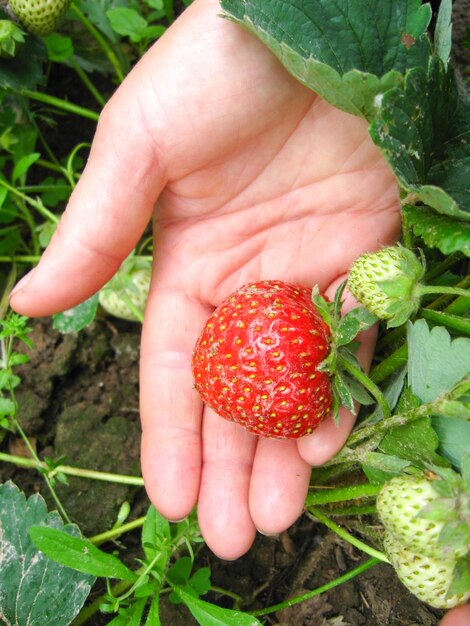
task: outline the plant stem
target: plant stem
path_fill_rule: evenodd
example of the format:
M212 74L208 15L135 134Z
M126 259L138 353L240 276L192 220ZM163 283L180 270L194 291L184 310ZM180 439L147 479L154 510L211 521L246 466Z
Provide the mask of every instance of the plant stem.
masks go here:
M26 434L23 430L16 416L12 416L12 421L16 429L19 433L36 465L40 463L40 461ZM72 523L68 515L56 493L49 476L47 474L43 474L46 483L55 502L56 502L58 509L64 520L68 523ZM16 400L12 391L12 399L16 405Z
M328 518L325 514L315 507L309 507L310 513L314 515L317 519L343 539L352 545L374 558L386 563L390 563L385 554L371 547L355 537L343 528Z
M56 108L97 122L99 118L99 114L92 110L69 102L51 95L26 89L22 89L21 94L22 95L36 101L44 103Z
M64 465L59 465L50 472L51 477L59 473L67 475L103 481L136 486L143 486L144 482L142 477L136 476L122 475L94 470L85 469ZM38 459L21 457L0 452L0 461L12 463L22 467L26 467L41 470L48 470L47 465Z
M70 65L75 71L83 83L96 100L100 107L104 107L106 102L104 98L92 82L86 73L78 64L72 56L69 60Z
M80 613L75 619L70 626L80 626L85 623L94 615L99 612L101 604L106 600L107 594L100 596L89 605L83 608ZM133 584L129 581L121 581L112 587L112 591L113 595L118 595L124 592Z
M374 383L379 383L387 378L405 364L406 364L408 356L408 345L405 343L371 369L369 376Z
M38 262L41 256L37 255L26 255L24 256L11 256L13 257L5 256L0 256L0 263L30 263L34 264Z
M115 528L109 530L91 537L87 539L95 545L99 545L107 541L114 539L119 536L126 533L136 529L142 527L145 521L146 516L142 516L132 521Z
M456 315L429 309L421 309L421 316L433 322L447 327L467 335L470 335L470 319Z
M14 195L22 200L31 206L36 209L36 211L52 223L56 224L59 222L59 218L54 214L47 209L42 203L34 200L11 185L5 181L0 179L0 185L5 188Z
M327 488L308 493L306 501L306 506L321 505L329 503L334 503L347 501L359 498L376 496L380 489L380 486L367 483L363 484L344 487L340 487L331 489Z
M101 47L106 56L114 69L119 82L122 82L124 78L124 72L118 58L112 48L101 34L80 10L73 2L70 7L76 16L90 33Z
M389 417L391 413L387 400L375 383L361 370L340 354L338 354L338 363L350 374L366 388L375 399L382 410L384 417Z
M417 290L419 295L437 294L441 295L453 295L466 297L470 297L470 290L454 287L442 286L438 286L420 285Z
M216 586L211 586L210 589L212 592L224 595L233 599L236 606L240 606L243 602L243 598L237 594L229 590Z
M52 162L48 161L44 159L38 159L38 161L36 161L36 165L40 165L40 166L45 168L46 169L60 173L63 173L63 167Z
M362 564L331 582L314 589L294 598L285 601L265 608L250 612L250 615L255 617L267 615L305 601L311 598L326 592L348 581L367 570L378 564L380 560L376 558L372 558Z
M365 505L361 506L346 506L342 507L332 508L327 512L331 516L339 516L343 517L348 516L353 516L368 515L375 514L377 510L375 505Z

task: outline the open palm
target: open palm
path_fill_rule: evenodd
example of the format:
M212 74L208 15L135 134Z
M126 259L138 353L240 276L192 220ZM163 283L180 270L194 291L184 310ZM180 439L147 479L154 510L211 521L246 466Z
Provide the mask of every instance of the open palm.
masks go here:
M155 231L155 263L142 340L141 371L142 467L149 496L160 511L172 520L184 517L198 500L199 523L208 544L223 558L236 558L250 547L256 529L273 534L289 526L301 512L308 484L311 464L320 464L333 455L344 442L355 418L344 411L338 428L328 419L314 433L296 442L258 439L204 407L193 388L190 366L192 347L211 310L231 292L250 280L275 279L318 286L330 295L358 255L394 240L399 226L397 192L394 177L368 136L365 122L333 108L292 79L261 44L238 27L217 17L218 5L214 0L197 0L134 69L107 106L101 118L88 164L55 236L38 267L12 298L12 306L27 315L44 315L73 306L101 288L136 244L153 212ZM370 338L363 343L363 356L366 361L372 350Z

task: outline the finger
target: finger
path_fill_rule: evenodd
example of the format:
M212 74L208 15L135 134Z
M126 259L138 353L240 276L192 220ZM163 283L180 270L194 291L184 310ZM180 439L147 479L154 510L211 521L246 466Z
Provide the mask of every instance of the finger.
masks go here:
M239 425L221 418L210 409L206 408L204 416L203 433L203 466L198 507L199 524L206 543L219 558L234 559L244 554L251 546L255 536L255 529L248 507L248 497L252 463L256 445L256 438Z
M142 338L140 388L142 430L142 472L149 497L161 514L172 520L179 520L186 516L195 505L199 488L201 460L200 428L202 413L202 403L193 386L191 367L191 355L195 341L210 312L205 306L174 289L152 286L148 301Z
M249 498L251 517L258 530L265 534L278 534L293 524L302 513L308 488L311 471L309 464L300 457L295 441L280 441L272 439L260 438L258 444L253 467Z
M469 626L470 622L470 604L463 606L453 609L446 614L443 619L440 623L440 626Z
M155 146L146 135L139 102L138 87L139 71L125 81L102 112L86 168L72 195L57 230L39 264L28 277L28 281L20 285L12 292L11 305L17 311L30 316L41 316L72 307L96 292L115 272L134 247L149 221L155 200L164 185L164 171Z
M337 423L332 417L325 419L311 434L298 439L298 449L302 458L312 465L321 465L333 457L343 446L347 439L356 420L356 413L352 413L342 406L339 411ZM363 368L367 370L372 359L377 333L376 326L359 334L357 338L361 343L356 355ZM343 314L357 306L357 302L346 289L343 295L344 299L342 311ZM333 299L336 289L347 277L343 276L335 281L325 292L328 299Z

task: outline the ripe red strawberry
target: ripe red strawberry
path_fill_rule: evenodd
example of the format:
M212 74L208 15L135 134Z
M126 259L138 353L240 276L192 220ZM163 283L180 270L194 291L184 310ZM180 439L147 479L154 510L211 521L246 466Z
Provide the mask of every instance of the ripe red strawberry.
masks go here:
M316 369L329 353L329 329L312 303L310 289L277 281L265 281L245 285L223 302L210 317L196 344L192 362L195 385L205 403L226 419L238 422L251 432L260 435L279 438L297 438L310 433L331 410L332 393L329 375Z

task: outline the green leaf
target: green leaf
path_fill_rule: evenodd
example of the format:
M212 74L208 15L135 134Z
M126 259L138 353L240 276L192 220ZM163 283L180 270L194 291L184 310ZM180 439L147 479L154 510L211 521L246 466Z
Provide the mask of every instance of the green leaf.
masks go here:
M43 70L43 64L47 61L47 56L45 47L41 40L36 37L28 36L23 44L17 51L14 58L10 59L6 59L0 58L0 88L17 91L24 89L35 89L38 84L42 81L44 75Z
M344 382L353 398L358 402L363 405L371 405L376 402L361 383L353 378L343 373L342 376Z
M171 601L177 603L182 602L178 590L183 590L192 596L197 597L203 595L209 591L211 585L210 580L211 573L209 567L200 568L191 577L191 572L193 563L190 557L185 556L178 559L175 563L169 570L167 576L168 580L175 589L170 596Z
M51 222L46 222L37 228L39 244L44 250L49 244L51 239L57 228L57 225Z
M331 328L333 315L332 311L333 307L333 303L327 301L320 293L319 289L316 284L312 291L312 301L315 307L318 311L324 322Z
M160 610L160 597L159 593L155 593L152 600L145 624L145 626L161 626L160 615L159 616Z
M436 416L432 418L432 425L438 436L439 442L439 453L449 460L456 469L460 470L463 458L468 454L470 437L470 423L461 419L445 416Z
M133 572L116 557L100 550L87 540L77 537L72 537L64 532L53 528L47 528L40 526L31 526L29 532L30 536L37 548L43 552L51 559L83 573L103 577L132 581L136 581L136 574Z
M408 329L408 382L414 394L424 403L433 402L441 394L448 391L458 382L470 373L470 339L460 337L452 341L448 331L441 327L435 327L430 331L428 326L424 320L419 320L413 324L409 322Z
M400 426L395 427L388 431L380 443L379 450L384 453L393 455L411 462L416 466L424 468L426 464L431 463L439 465L442 461L436 453L439 443L439 439L436 433L432 427L431 419L427 417L422 418Z
M73 620L83 605L95 580L92 576L83 574L50 560L33 545L28 532L32 525L41 524L40 528L59 531L71 538L79 536L79 529L72 525L64 526L57 512L48 513L44 500L39 494L27 498L11 481L0 486L0 550L2 566L0 570L0 614L5 623L18 625L43 626L65 626Z
M53 62L62 63L72 58L74 54L73 42L71 38L60 34L56 32L54 32L43 38L46 45L49 60Z
M350 412L354 412L354 399L349 389L344 380L343 376L336 375L333 379L333 389L337 396L339 400L339 404L347 408Z
M418 66L426 67L430 54L429 41L425 32L431 17L430 5L421 5L420 0L388 0L385 11L382 0L370 0L366 3L361 0L221 0L223 16L239 23L265 43L294 77L335 106L356 115L371 117L375 110L375 98L391 87L399 85L406 70Z
M377 317L366 309L362 307L358 307L349 311L341 320L338 326L337 333L337 345L340 346L345 345L354 340L358 333L369 328L378 321Z
M140 626L144 609L147 602L147 598L143 598L132 603L130 607L120 610L119 615L108 623L108 626Z
M73 308L53 316L53 327L63 333L78 332L92 323L95 317L98 306L98 294L95 295Z
M420 237L429 248L436 248L446 255L449 255L455 252L460 252L469 257L470 257L470 223L437 213L429 207L421 206L405 205L402 209L402 215L405 226L413 231L414 235Z
M412 68L406 76L404 89L392 89L384 94L379 111L370 128L371 137L379 147L392 168L403 189L437 211L466 221L470 220L470 191L467 182L470 176L470 104L463 99L459 99L458 92L452 72L446 70L443 62L435 57L428 72L422 67Z
M402 473L404 469L411 464L408 460L397 457L397 456L371 451L364 454L364 463L366 467L369 467L391 475L398 475Z
M446 65L449 61L452 44L452 0L442 0L440 4L434 33L434 46L435 52L442 60Z
M209 603L191 595L181 588L175 588L175 590L188 608L193 616L201 626L262 626L257 618L242 612L226 609Z
M0 417L10 417L16 414L16 404L10 398L0 397Z
M106 14L114 31L120 35L129 37L134 42L139 42L144 36L144 32L148 25L147 20L143 17L134 9L122 7L118 7L107 10Z
M29 169L40 157L40 153L32 153L22 157L15 165L12 175L12 182L14 183L23 178Z
M142 543L146 557L149 562L152 561L160 550L163 542L171 539L170 525L168 521L156 511L155 507L150 506L147 512L142 531Z

